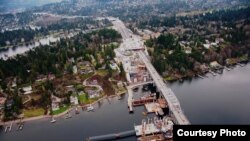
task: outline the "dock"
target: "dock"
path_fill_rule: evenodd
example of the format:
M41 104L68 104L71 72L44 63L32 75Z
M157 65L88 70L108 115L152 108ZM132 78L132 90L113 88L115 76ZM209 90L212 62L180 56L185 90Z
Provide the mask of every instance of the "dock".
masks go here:
M151 103L156 99L152 97L145 97L147 98L142 98L135 100L133 100L132 105L135 106L139 106L143 105L147 103Z
M162 119L160 119L156 117L152 119L148 119L148 123L146 120L142 120L142 124L140 125L136 125L134 126L136 134L136 136L144 136L156 134L161 133L170 133L168 132L172 133L173 128L173 124L174 125L172 120L171 119L166 117Z
M133 128L135 128L136 136L149 135L158 133L161 131L152 123L148 124L144 125L146 126L140 125L138 125Z
M244 67L244 65L240 63L237 63L237 65L241 66L239 67Z
M216 76L216 73L210 70L208 71L214 76Z
M152 83L152 81L148 81L146 82L138 83L127 86L128 96L128 104L129 112L132 113L133 113L133 88L143 85L147 84Z
M206 78L198 74L196 75L202 79Z
M128 104L129 112L132 113L133 113L133 106L132 101L133 103L133 93L131 88L127 88L128 90Z
M232 70L231 69L225 66L224 68L228 71Z
M5 133L8 132L10 132L12 130L12 126L14 121L12 121L9 125L5 126Z

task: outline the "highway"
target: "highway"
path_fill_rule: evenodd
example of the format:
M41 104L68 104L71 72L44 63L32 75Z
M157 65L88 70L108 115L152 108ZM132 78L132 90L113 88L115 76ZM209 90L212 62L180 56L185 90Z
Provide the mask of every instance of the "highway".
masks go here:
M190 124L188 120L184 114L182 110L179 102L177 98L171 89L167 87L167 86L164 82L162 78L155 69L151 63L148 59L143 51L139 51L138 54L140 57L144 62L146 66L157 87L157 88L159 91L164 97L167 101L168 105L170 109L173 114L174 118L175 118L177 123L181 125L185 125Z
M111 17L107 18L113 22L114 28L115 29L119 32L120 32L123 38L123 42L121 46L124 50L132 50L135 54L139 55L139 58L144 62L147 69L156 85L158 90L164 97L166 99L171 112L171 114L175 119L177 124L183 125L187 125L190 124L188 120L184 114L182 110L179 102L177 98L171 89L167 87L162 78L155 69L147 57L146 54L145 48L141 39L139 36L135 35L128 29L126 27L122 21L116 18ZM140 49L139 51L137 50Z

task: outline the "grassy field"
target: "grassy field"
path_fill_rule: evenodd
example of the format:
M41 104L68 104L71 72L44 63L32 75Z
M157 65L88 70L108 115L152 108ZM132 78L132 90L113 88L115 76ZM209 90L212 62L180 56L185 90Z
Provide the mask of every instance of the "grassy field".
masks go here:
M70 107L67 105L63 107L61 107L57 110L52 112L52 115L56 115L64 112Z
M25 110L23 111L24 115L25 118L34 117L44 115L45 110L42 108L36 108L38 109Z
M78 98L81 104L89 102L88 101L88 99L86 94L81 94L83 95L79 95Z

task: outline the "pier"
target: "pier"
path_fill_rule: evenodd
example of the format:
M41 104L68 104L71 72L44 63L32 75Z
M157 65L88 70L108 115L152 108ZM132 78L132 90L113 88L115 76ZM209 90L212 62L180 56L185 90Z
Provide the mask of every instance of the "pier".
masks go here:
M196 75L202 79L206 78L198 74Z
M216 73L210 70L208 71L214 76L216 76Z
M153 81L148 81L146 82L138 83L127 86L128 94L128 104L129 112L132 113L133 113L133 88L143 85L151 83L153 83Z
M244 67L244 65L240 63L237 63L237 65L241 66L239 67Z
M130 131L126 131L117 133L113 133L104 135L94 136L88 138L87 141L101 141L114 140L128 137L136 135L135 130L128 130Z
M160 133L164 134L171 133L172 135L173 125L174 125L172 121L172 119L168 118L167 118L160 119L156 117L152 119L148 118L147 122L146 120L142 120L142 124L140 125L135 125L134 127L136 132L136 136L140 136L144 137L150 135L158 134Z
M145 97L147 98L142 98L135 100L133 100L132 105L135 106L139 106L144 105L144 104L153 102L155 99L156 98L150 97Z

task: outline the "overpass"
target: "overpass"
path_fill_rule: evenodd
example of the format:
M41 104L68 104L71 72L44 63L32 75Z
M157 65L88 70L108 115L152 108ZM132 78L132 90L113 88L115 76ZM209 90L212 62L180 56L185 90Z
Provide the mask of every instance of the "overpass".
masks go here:
M172 115L173 115L175 119L177 124L184 125L190 124L188 120L184 114L182 110L179 102L177 98L171 89L167 87L167 86L164 82L162 78L155 69L152 65L143 51L139 51L137 52L143 62L144 62L147 69L156 85L159 91L164 97L167 101L168 105Z

